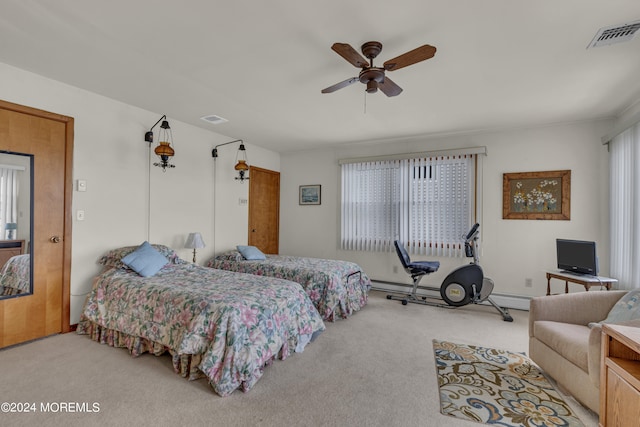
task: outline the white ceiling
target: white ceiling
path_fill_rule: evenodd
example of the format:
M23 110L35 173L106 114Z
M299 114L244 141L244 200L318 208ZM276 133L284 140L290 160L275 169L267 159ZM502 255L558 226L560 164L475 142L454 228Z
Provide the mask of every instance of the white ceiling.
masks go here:
M586 50L598 28L640 20L640 0L323 0L176 0L0 0L0 61L30 71L134 105L259 146L281 152L308 149L324 145L548 124L617 116L640 97L640 35L629 42ZM438 47L432 59L386 74L405 91L390 99L381 92L366 95L360 82L328 95L320 90L358 74L358 70L330 49L334 42L349 43L359 52L361 44L374 39L384 45L376 65L426 43ZM212 125L198 118L213 113L229 120L226 124Z

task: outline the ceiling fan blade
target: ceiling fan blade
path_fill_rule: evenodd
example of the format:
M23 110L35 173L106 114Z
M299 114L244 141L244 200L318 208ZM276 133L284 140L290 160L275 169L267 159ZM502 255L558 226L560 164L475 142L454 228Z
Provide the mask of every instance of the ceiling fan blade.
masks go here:
M369 65L368 61L361 56L351 45L344 43L334 43L331 48L337 53L349 62L356 67L361 68L365 67Z
M378 88L389 97L396 96L400 94L404 90L395 83L387 77L385 76L384 80L378 83Z
M395 58L389 60L384 63L385 70L394 71L399 69L433 57L436 52L436 47L429 45L424 45L405 53Z
M335 91L350 85L354 83L359 81L358 77L353 77L351 78L326 88L321 91L321 93L331 93Z

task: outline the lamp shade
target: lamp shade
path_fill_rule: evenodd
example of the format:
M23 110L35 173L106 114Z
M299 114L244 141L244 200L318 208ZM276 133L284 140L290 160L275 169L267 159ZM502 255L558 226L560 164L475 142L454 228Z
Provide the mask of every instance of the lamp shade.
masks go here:
M171 147L169 142L163 141L164 142L160 142L158 146L154 149L155 154L161 157L163 156L170 157L174 156L175 152L173 148Z
M249 168L245 160L239 160L237 164L235 166L235 170L240 171L240 170L245 171L249 170Z
M17 229L17 223L6 223L5 226L6 236L5 238L9 240L13 240L15 234L14 234Z
M201 233L196 232L194 233L189 233L185 244L185 248L195 249L200 248L204 248L205 244L202 238Z

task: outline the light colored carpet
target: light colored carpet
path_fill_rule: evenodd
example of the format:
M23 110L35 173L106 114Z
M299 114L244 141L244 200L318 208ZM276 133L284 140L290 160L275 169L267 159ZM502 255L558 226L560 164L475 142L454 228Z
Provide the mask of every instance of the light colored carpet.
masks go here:
M504 322L492 307L468 306L457 309L449 309L410 304L405 307L397 301L386 300L385 293L372 291L368 306L348 319L327 324L327 330L302 353L272 364L249 393L236 392L225 398L218 397L204 379L190 382L173 372L170 357L147 355L132 359L126 350L98 344L87 337L69 334L55 336L0 351L0 402L36 403L38 413L0 413L0 424L4 426L123 426L127 425L260 426L434 426L471 427L478 424L440 414L438 388L432 344L435 339L501 348L516 352L526 352L528 345L528 312L511 310L515 322ZM100 412L75 412L41 413L40 404L59 404L64 402L98 403ZM597 416L567 399L587 427L597 427Z
M434 339L433 343L440 394L441 412L445 415L482 423L507 427L534 426L542 426L583 427L584 425L576 416L570 407L537 366L525 354L487 347L453 343Z

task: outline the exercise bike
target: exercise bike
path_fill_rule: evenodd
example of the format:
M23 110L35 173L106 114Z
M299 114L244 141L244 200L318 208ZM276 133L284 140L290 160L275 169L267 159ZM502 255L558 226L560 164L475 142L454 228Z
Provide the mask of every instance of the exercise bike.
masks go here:
M471 263L457 268L446 277L439 288L426 286L421 288L432 291L439 291L441 298L446 304L431 301L424 297L419 297L416 292L420 281L423 277L438 270L440 266L439 261L422 261L412 262L404 246L397 239L394 243L399 258L406 272L411 275L413 285L411 294L404 296L387 295L387 299L394 300L400 300L405 306L408 302L448 308L460 307L469 304L480 304L487 300L502 316L504 321L514 321L507 309L497 305L490 297L494 287L494 282L490 278L485 277L479 263L476 247L479 231L479 224L475 223L464 238L465 255L474 259Z

